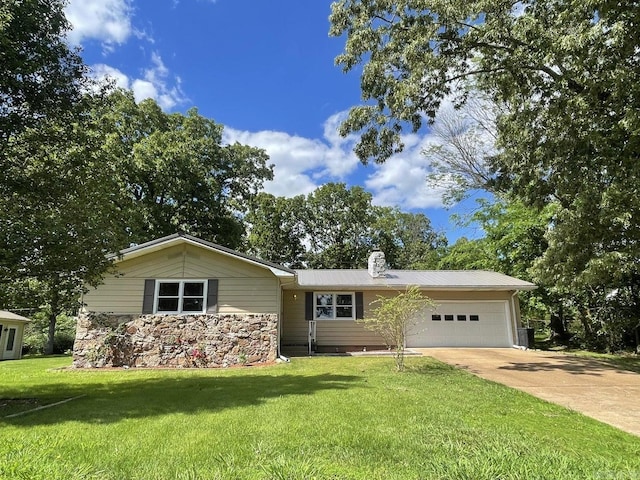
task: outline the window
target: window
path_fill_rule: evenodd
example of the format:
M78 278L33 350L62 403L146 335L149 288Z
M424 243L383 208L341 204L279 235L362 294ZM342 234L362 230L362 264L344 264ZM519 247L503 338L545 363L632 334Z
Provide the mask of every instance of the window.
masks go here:
M355 318L354 297L354 293L314 293L314 320L350 320Z
M446 314L445 317L445 321L452 321L454 320L454 316L449 314Z
M458 315L457 316L457 320L460 321L466 321L466 315L462 315L460 314Z
M206 288L206 281L202 280L184 280L180 281L170 280L160 280L156 282L156 290L155 313L205 313L205 300L207 295Z
M472 321L479 321L479 317L480 316L476 315L473 314L469 316L469 320Z
M433 314L435 315L432 315L432 321L441 321L441 315L437 314Z
M6 349L8 351L12 351L14 348L15 337L16 333L16 329L14 328L10 328L8 332L7 342Z

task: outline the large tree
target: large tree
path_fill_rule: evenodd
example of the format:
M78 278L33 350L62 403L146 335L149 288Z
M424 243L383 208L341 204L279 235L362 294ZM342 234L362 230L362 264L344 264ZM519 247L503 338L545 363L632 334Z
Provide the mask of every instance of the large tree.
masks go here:
M387 264L390 268L401 269L436 269L447 243L446 236L434 230L428 217L421 213L403 212L396 208L384 207L374 207L374 221L372 225L372 245L385 253Z
M366 266L369 254L373 248L385 252L387 267L397 269L422 269L435 268L446 244L446 236L434 231L428 218L423 214L402 212L396 208L373 206L371 194L358 187L349 187L341 183L330 183L320 187L305 197L301 195L291 198L277 197L264 193L258 195L249 213L245 218L249 230L248 251L262 258L296 268L306 265L315 268L361 268Z
M265 181L273 178L272 168L268 163L268 156L263 150L239 144L222 145L223 126L199 114L195 107L186 113L164 113L152 98L136 103L131 92L116 90L110 95L106 104L100 106L94 114L106 135L103 151L106 161L116 166L125 200L121 207L128 213L127 226L131 242L138 243L180 231L191 234L234 248L241 246L245 230L242 217Z
M359 186L348 187L343 183L329 183L320 187L306 197L306 210L303 221L309 244L307 259L309 268L339 268L349 269L365 267L371 247L371 228L373 221L372 195Z
M103 139L86 114L100 96L85 96L89 81L85 75L85 67L77 52L69 48L65 38L69 25L64 14L65 1L47 0L5 0L0 5L0 155L0 298L4 308L47 308L49 317L49 343L47 351L52 351L56 317L60 312L76 309L84 285L97 283L111 262L104 255L122 246L117 210L112 210L110 192L113 185L113 173L98 155Z
M498 151L491 166L514 197L536 207L551 203L558 205L547 232L547 247L537 268L562 289L573 289L581 293L597 290L599 299L607 299L607 292L640 290L640 222L640 200L637 194L640 169L640 59L637 55L640 31L640 4L636 2L567 2L563 0L514 2L469 0L371 0L341 0L332 4L332 35L346 35L345 51L336 60L347 71L364 62L361 87L365 104L353 108L341 129L342 134L362 133L355 151L362 161L384 161L401 148L401 133L406 129L418 131L426 120L431 122L445 99L461 105L479 89L504 108L497 122ZM626 298L633 299L638 297L631 292Z
M3 0L0 5L0 144L6 142L9 136L27 126L34 126L44 118L51 118L65 112L78 101L82 93L82 86L87 80L84 75L86 68L77 52L70 48L65 39L69 26L63 10L66 2L61 0Z
M28 127L10 136L4 150L7 154L0 183L0 289L6 291L18 285L32 286L34 281L37 286L37 295L24 298L17 304L5 304L4 308L26 307L47 309L49 318L49 339L47 353L52 351L57 316L62 313L73 313L77 310L83 290L88 285L96 285L110 266L112 260L106 255L126 245L124 222L116 201L118 187L112 167L100 155L104 137L87 114L88 107L78 104L61 118L41 120L37 127ZM29 293L28 287L21 290L24 296Z
M248 252L260 258L293 268L299 268L303 267L306 254L304 243L306 236L303 220L306 211L305 196L299 195L291 198L279 197L263 192L257 195L244 219L249 230L248 239Z

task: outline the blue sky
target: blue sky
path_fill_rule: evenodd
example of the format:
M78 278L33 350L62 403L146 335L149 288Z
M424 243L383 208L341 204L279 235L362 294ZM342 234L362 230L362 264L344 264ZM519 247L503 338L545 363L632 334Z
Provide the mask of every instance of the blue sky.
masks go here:
M449 218L451 213L468 213L475 203L470 200L450 211L442 209L441 192L429 188L425 181L430 164L420 151L432 141L427 130L404 138L407 149L381 165L362 166L352 152L354 138L341 139L335 130L348 109L360 101L359 72L344 73L334 65L334 59L343 49L344 39L328 37L330 0L164 0L70 0L66 13L74 28L69 35L69 43L82 46L83 57L96 77L110 76L121 86L132 89L139 101L152 96L167 111L183 112L194 106L205 116L225 125L225 141L244 143L266 149L274 166L275 180L265 185L265 190L276 195L289 196L308 193L322 184L333 181L362 186L372 193L376 204L400 207L402 211L425 212L436 230L446 233L451 243L461 235L477 236L481 233L473 229L460 230Z

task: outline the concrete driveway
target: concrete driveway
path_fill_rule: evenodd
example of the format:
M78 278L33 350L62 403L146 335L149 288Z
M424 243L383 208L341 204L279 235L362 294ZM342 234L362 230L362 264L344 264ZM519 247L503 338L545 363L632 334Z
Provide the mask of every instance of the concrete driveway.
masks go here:
M540 398L569 408L633 434L640 436L640 374L623 370L619 370L597 360L578 357L560 353L502 348L426 348L413 350L466 370L480 377L510 386Z

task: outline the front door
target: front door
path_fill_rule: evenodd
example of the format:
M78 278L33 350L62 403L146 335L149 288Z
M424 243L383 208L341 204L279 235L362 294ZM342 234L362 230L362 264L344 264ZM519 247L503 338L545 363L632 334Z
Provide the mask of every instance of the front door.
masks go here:
M10 327L5 331L5 326L0 326L0 331L2 332L2 336L0 338L0 359L4 360L17 358L16 353L16 349L19 348L16 342L17 327Z

